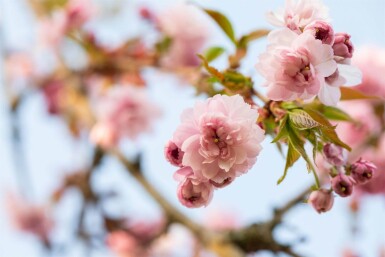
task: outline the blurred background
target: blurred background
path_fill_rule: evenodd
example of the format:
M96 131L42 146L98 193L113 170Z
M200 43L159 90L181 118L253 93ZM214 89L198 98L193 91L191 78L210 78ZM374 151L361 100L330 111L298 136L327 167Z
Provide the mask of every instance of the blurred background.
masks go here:
M51 51L41 47L36 43L38 35L36 15L25 0L0 0L0 52L2 57L0 61L0 207L0 256L42 256L42 250L36 238L14 229L6 205L11 191L19 195L24 190L29 200L35 203L45 203L50 201L52 193L61 185L62 178L87 166L92 153L88 137L82 134L75 139L61 118L48 114L44 94L32 92L19 107L20 146L14 150L12 138L12 125L15 121L10 114L8 100L10 85L6 85L5 56L10 52L34 52L35 64L41 73L48 72L56 61ZM264 142L262 151L254 168L230 186L216 192L211 204L206 208L188 209L180 205L175 194L177 185L172 176L174 169L163 157L164 145L178 125L182 110L193 105L200 96L196 97L195 89L175 77L147 68L145 74L150 97L156 105L160 106L162 116L154 122L154 129L149 133L144 134L134 141L128 139L120 144L129 156L142 152L144 174L155 187L184 213L201 222L207 222L209 216L219 212L219 218L226 213L242 224L265 220L271 216L273 208L279 206L312 183L312 176L306 172L305 163L301 161L290 170L286 180L277 187L276 182L281 175L285 161L268 137ZM385 194L365 196L361 202L360 211L356 213L351 212L351 199L336 198L333 210L320 216L305 203L296 207L285 217L285 226L279 229L277 235L283 242L296 243L295 250L304 256L325 257L341 256L347 248L365 257L377 257L385 244ZM128 0L93 0L98 14L85 25L87 30L93 32L101 43L112 48L136 36L144 37L151 43L156 37L147 24L142 24L138 9L148 7L155 12L162 12L179 1L171 0L152 1ZM367 45L385 48L385 2L381 0L323 0L329 9L335 31L349 32L356 48ZM96 191L108 194L111 188L119 192L118 196L111 198L104 207L107 212L116 215L127 215L134 218L156 219L160 214L157 205L135 181L123 171L122 167L114 158L106 158L98 169L92 182ZM251 0L202 0L188 2L220 11L229 17L238 36L259 28L272 29L264 17L267 12L282 7L285 1ZM64 251L58 251L57 256L115 256L107 248L100 247L89 252L81 242L73 238L80 206L82 202L76 191L69 191L54 208L55 225L54 242L66 242ZM254 42L246 59L243 63L242 70L253 78L257 85L263 81L256 73L254 66L259 54L266 48L266 39ZM204 16L201 21L211 31L208 45L220 45L231 51L232 45L211 20ZM80 70L85 61L83 54L74 43L68 40L61 47L73 68ZM102 220L90 210L86 218L87 227L97 230ZM175 248L182 248L175 256L190 256L183 251L183 240L175 242ZM25 86L23 81L14 85L13 91L22 90ZM225 58L220 58L213 63L220 67L224 65ZM46 30L55 30L54 24L46 24ZM272 256L272 253L259 253L255 256ZM18 173L21 165L26 172Z

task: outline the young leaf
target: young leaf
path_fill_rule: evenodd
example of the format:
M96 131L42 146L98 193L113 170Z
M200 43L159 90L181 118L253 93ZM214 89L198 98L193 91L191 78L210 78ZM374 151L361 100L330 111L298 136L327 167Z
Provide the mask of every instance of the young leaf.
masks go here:
M273 140L271 143L276 143L280 141L281 139L286 138L287 138L288 134L287 135L286 125L288 117L286 115L280 122L280 124L278 130L279 131L277 135Z
M357 90L350 88L344 87L342 87L340 88L341 92L341 100L350 100L375 99L380 100L381 98L377 96L369 96Z
M222 55L225 51L226 50L222 47L221 47L215 46L217 47L212 47L206 50L204 56L207 62L209 63L217 58Z
M289 114L290 120L295 127L301 130L304 129L309 129L317 127L321 125L320 123L319 123L311 117L308 113L303 110L299 109L295 109L289 112Z
M208 9L203 9L220 27L228 37L234 44L237 44L235 37L234 31L231 23L225 15L217 11Z
M251 41L256 40L263 37L267 36L269 34L270 30L263 29L259 29L251 32L248 34L241 37L238 42L238 48L246 48Z
M293 166L294 163L298 160L301 155L299 153L293 146L291 143L289 143L288 152L287 151L286 162L284 172L277 182L278 185L284 180L287 174L288 169Z
M338 108L330 106L324 106L322 111L326 118L331 119L329 120L343 121L347 121L351 122L355 121L350 117L350 115Z
M344 143L338 136L334 128L327 128L323 127L325 128L320 128L320 131L322 136L325 140L326 141L331 142L344 148L348 150L349 151L351 151L351 147Z
M287 133L288 131L289 143L292 144L292 145L295 150L299 152L299 153L303 158L306 162L309 170L312 170L314 173L313 165L304 147L304 141L300 137L295 130L295 129L290 126L290 123L287 123L286 125Z

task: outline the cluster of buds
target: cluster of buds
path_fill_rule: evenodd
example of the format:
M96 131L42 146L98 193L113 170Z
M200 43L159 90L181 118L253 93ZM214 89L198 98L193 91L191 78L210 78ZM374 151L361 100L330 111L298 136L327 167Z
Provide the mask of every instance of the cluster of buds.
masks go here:
M342 147L328 143L323 147L323 154L325 159L331 167L329 174L331 178L330 182L331 186L331 190L323 189L312 192L309 198L309 202L314 208L319 213L328 211L332 208L334 197L332 192L342 197L346 197L351 195L355 186L364 184L370 181L373 177L374 173L377 169L375 165L371 162L364 160L361 158L357 161L351 164L347 163L347 152Z

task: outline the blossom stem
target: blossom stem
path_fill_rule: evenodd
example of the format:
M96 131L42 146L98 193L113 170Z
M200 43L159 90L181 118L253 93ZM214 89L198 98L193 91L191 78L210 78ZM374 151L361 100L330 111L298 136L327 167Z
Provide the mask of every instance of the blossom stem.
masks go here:
M256 89L252 88L252 93L262 101L266 104L267 102L268 104L269 99L257 91Z

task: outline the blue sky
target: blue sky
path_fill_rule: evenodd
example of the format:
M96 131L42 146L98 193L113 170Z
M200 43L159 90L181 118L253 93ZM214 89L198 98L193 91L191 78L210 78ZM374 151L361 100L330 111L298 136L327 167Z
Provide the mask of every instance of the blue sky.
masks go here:
M219 208L238 212L241 221L247 223L268 218L274 206L278 206L311 183L312 177L307 174L305 164L301 161L291 169L287 178L280 186L276 186L276 181L280 176L285 163L267 137L264 143L264 150L260 155L254 168L230 186L216 192L212 204L205 209L187 210L179 205L176 198L176 184L172 179L173 168L163 158L163 146L179 123L179 116L182 109L192 106L195 100L194 91L175 80L149 71L150 93L156 103L162 106L163 115L151 136L145 136L135 143L127 141L124 145L131 152L135 149L141 149L145 152L146 174L161 191L165 195L183 211L199 220L211 209ZM278 235L283 241L293 242L299 237L306 236L309 240L295 248L305 256L313 257L338 257L344 247L352 247L365 257L376 257L379 247L385 244L385 197L374 197L364 202L362 210L356 218L361 232L358 237L353 237L350 229L353 219L348 210L348 200L336 198L334 210L326 214L318 215L307 205L300 206L288 214L285 221L289 225L278 230ZM58 178L66 172L83 166L89 154L87 145L70 140L64 125L57 119L46 115L41 95L34 95L24 104L21 122L24 131L22 135L28 168L32 178L31 183L34 188L33 199L38 202L46 201L48 193L52 191L58 183ZM350 33L356 46L374 44L385 47L385 2L381 0L324 0L330 9L335 31ZM17 185L14 174L15 168L12 163L9 139L10 131L3 86L1 84L0 103L0 207L0 257L19 256L41 256L33 238L12 230L3 207L5 190L15 189ZM100 191L113 186L123 191L125 205L111 207L116 211L150 217L155 216L157 210L141 188L131 179L124 176L119 165L113 160L109 160L100 168L100 173L94 180ZM196 0L199 5L219 10L226 14L234 24L238 36L259 27L272 28L264 19L264 13L283 5L284 0ZM0 24L5 30L5 44L22 47L29 44L33 32L29 23L31 18L26 11L23 0L0 0ZM56 215L63 222L58 231L58 240L69 236L63 229L74 221L79 203L68 198L58 208ZM264 50L266 42L262 40L253 45L250 56L244 64L244 71L253 76L258 85L261 80L256 74L254 68L258 54ZM127 30L128 17L106 25L111 37L115 37ZM130 1L127 6L132 6L136 3L148 3L157 8L164 8L175 1L170 0L148 1ZM213 44L227 46L231 52L231 45L215 26ZM68 256L84 256L80 244L75 244L74 250ZM107 252L98 252L91 256L109 256ZM2 40L0 47L5 46Z

